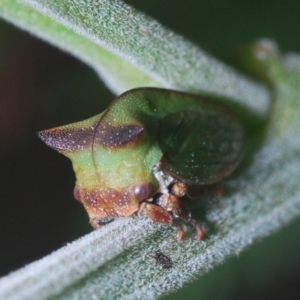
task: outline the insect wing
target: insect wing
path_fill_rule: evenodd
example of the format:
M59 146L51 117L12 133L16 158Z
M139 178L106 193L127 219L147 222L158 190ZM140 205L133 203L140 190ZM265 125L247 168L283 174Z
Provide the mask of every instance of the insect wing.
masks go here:
M202 99L197 109L187 110L177 113L171 114L163 118L160 122L160 133L159 142L164 155L161 161L161 167L164 171L185 182L192 184L208 184L217 182L230 174L236 166L240 159L243 152L244 141L242 128L231 112L224 106L218 103L206 99Z

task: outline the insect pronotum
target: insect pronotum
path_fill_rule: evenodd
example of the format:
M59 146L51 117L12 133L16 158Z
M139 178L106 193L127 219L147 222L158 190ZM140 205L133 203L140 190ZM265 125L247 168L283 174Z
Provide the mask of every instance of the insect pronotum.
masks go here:
M231 174L239 162L243 152L244 140L242 127L227 107L212 99L176 91L153 88L140 88L125 92L114 100L104 112L84 121L39 132L39 137L49 146L71 159L76 176L76 185L74 191L75 198L83 204L88 213L91 225L97 228L116 218L130 216L136 213L150 218L154 221L176 226L178 227L178 239L182 239L184 231L178 220L183 220L195 226L197 230L197 238L201 239L204 233L200 225L192 217L190 212L184 207L182 197L189 194L189 186L205 186L214 184Z

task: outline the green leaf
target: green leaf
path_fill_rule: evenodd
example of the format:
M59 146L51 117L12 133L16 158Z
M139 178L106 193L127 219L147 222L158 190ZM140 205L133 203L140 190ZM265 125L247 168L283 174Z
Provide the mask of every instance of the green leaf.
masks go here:
M68 299L114 299L154 299L178 289L186 283L207 272L230 257L239 253L254 242L270 234L300 215L300 200L299 179L300 173L299 152L299 92L300 84L299 57L295 55L283 58L272 48L259 44L254 52L265 75L272 84L274 100L265 137L261 146L255 153L225 185L225 196L221 199L213 198L194 210L197 219L202 220L207 232L206 240L199 243L193 239L193 232L188 226L186 238L180 243L175 239L173 229L165 226L156 224L144 218L125 218L114 222L70 244L42 259L0 280L0 294L2 299L31 299L39 295L39 299L53 298ZM73 1L66 11L65 1L40 1L39 10L34 9L21 2L2 0L0 4L0 11L2 16L61 47L89 62L95 69L99 68L95 54L88 60L88 53L99 53L101 47L95 42L99 28L114 29L107 22L101 27L97 21L102 20L100 12L106 13L106 20L120 16L124 30L114 35L106 35L106 39L114 37L116 42L110 41L110 47L118 47L121 42L125 50L119 52L114 48L112 52L115 57L118 53L127 64L140 70L136 74L144 73L150 78L156 78L162 86L197 92L202 91L234 99L258 112L266 113L268 92L259 85L254 85L223 65L206 55L196 47L162 28L156 23L135 12L130 21L126 21L126 17L130 19L129 7L118 1L102 1L110 11L98 9L98 1ZM152 31L151 23L155 25L158 33L164 33L158 41L151 34L149 39L141 39L151 49L160 50L159 55L149 51L152 61L145 52L131 54L125 51L127 40L132 34L129 45L139 45L141 28ZM151 255L159 250L173 261L173 267L169 269L161 269ZM125 76L116 83L111 83L115 90L126 80ZM261 138L264 128L258 128L257 137ZM124 84L119 90L131 86ZM142 62L143 54L145 55L144 68ZM92 21L99 26L94 29ZM57 5L62 2L61 11ZM169 60L170 53L174 60ZM183 48L175 48L180 44ZM82 28L80 32L75 28ZM116 76L117 72L111 72Z
M194 93L211 94L245 105L257 114L262 115L266 114L269 106L269 93L264 87L251 81L227 66L218 61L188 41L164 28L159 24L119 0L92 1L68 0L61 1L45 0L1 0L0 5L0 16L67 51L92 66L112 90L118 94L134 87L149 86L170 88Z

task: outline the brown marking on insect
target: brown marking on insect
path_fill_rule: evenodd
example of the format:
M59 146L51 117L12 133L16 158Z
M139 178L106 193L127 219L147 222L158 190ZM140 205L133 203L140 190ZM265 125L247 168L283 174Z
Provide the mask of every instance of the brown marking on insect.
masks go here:
M188 222L190 222L191 218L191 214L182 204L180 200L177 196L174 195L169 193L170 194L164 194L157 198L155 202L158 205L171 212L177 217Z
M125 146L133 145L139 140L142 135L144 131L144 126L140 124L132 124L116 126L110 125L111 124L106 125L101 123L101 129L96 130L94 140L94 144L98 144L104 147L113 149L117 148L121 148Z
M173 224L173 226L177 227L177 240L180 241L183 239L185 232L182 226L178 222L174 221Z
M173 210L173 214L183 220L187 222L191 222L191 212L188 210L180 203L180 205L176 208Z
M171 193L178 197L182 197L186 194L187 190L187 185L185 183L181 182L176 182L171 186L170 193Z
M160 265L163 269L169 269L173 267L173 263L170 257L166 255L160 251L156 251L154 255L154 258L156 262L156 265Z
M176 196L172 194L163 194L156 200L156 204L162 207L166 210L168 211L172 211L176 210L180 206L180 202L177 196Z
M204 236L205 236L205 232L204 230L196 220L192 219L191 218L190 223L196 228L197 232L197 240L199 241L203 240Z
M152 204L144 202L140 205L139 212L139 214L150 218L154 221L156 222L163 223L171 225L173 224L173 216L163 208L159 206Z
M204 231L200 225L195 220L191 218L191 214L182 204L179 198L172 194L162 194L151 203L146 202L152 192L152 187L150 183L145 182L137 185L134 185L129 188L127 187L117 191L117 190L106 187L97 188L89 190L80 189L77 185L74 190L74 195L76 199L84 205L89 215L91 225L96 229L111 221L113 218L130 216L137 212L141 215L146 216L156 222L162 223L175 226L178 230L177 237L178 240L182 240L185 232L183 228L176 218L179 218L192 224L197 229L197 240L201 240L204 235Z
M93 141L94 135L94 131L95 127L91 126L87 128L76 128L75 126L68 128L60 128L60 127L52 129L42 131L38 132L38 137L50 147L59 152L70 152L79 151L85 148L91 147Z
M119 191L109 188L105 188L88 190L80 189L78 186L77 195L81 195L78 197L85 207L88 213L91 220L95 218L120 217L126 217L131 215L137 211L139 207L139 203L137 199L130 193L125 188Z

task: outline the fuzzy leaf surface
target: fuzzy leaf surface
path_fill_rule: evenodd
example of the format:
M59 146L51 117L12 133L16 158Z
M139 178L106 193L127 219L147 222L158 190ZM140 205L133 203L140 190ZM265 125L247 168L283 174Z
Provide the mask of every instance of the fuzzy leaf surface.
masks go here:
M269 105L269 92L261 85L251 81L214 58L180 36L166 29L157 22L149 18L123 2L118 0L105 0L87 1L75 0L52 1L46 0L1 0L0 5L0 16L41 38L69 52L91 66L114 92L118 94L132 88L144 86L163 87L195 93L210 94L227 99L246 106L258 114L263 115L267 112Z

